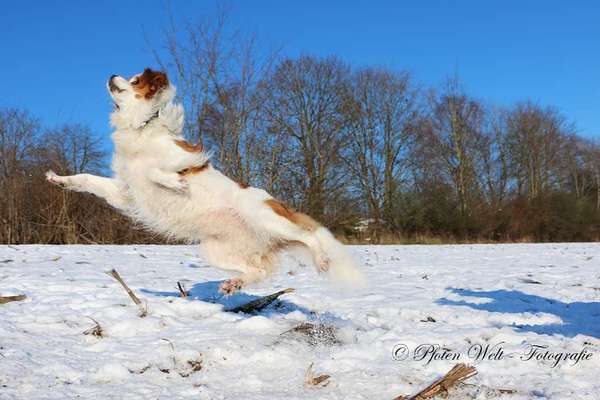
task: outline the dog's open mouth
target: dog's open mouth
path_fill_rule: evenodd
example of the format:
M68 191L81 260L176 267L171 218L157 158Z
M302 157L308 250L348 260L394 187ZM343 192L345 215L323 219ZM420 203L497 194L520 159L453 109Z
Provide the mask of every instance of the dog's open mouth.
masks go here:
M112 92L120 93L124 91L124 89L119 88L117 85L113 83L112 79L108 81L109 90Z

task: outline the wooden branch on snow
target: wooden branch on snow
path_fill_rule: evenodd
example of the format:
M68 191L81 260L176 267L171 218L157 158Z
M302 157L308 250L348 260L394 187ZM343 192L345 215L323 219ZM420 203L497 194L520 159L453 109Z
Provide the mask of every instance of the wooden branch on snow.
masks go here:
M90 317L87 317L94 322L94 326L88 329L83 332L84 335L91 335L96 337L100 337L100 338L105 336L104 330L96 320Z
M139 307L140 311L140 317L145 317L147 314L147 309L143 306L141 301L135 294L127 285L116 270L113 269L107 272L107 274L113 277L121 284L128 294L134 303Z
M225 311L237 313L240 312L249 313L259 311L266 307L273 302L280 296L284 294L289 293L295 290L291 288L286 289L270 295L264 296L234 308Z
M15 295L13 296L0 296L0 304L4 304L9 302L20 301L27 299L25 295Z
M393 399L396 400L421 400L428 399L443 393L447 393L448 389L455 385L464 381L478 374L475 368L462 363L458 363L447 374L416 394L412 396L405 396L401 395Z
M179 281L178 280L177 285L180 295L180 297L184 298L188 297L189 294L185 289L184 285Z
M324 374L317 374L313 369L313 363L311 362L305 373L305 384L308 386L326 387L330 383L329 378L330 380L330 375Z

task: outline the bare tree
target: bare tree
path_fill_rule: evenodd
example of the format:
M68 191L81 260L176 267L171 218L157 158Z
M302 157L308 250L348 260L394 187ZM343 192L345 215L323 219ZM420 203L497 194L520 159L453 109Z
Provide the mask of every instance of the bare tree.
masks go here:
M441 175L442 179L450 183L454 189L458 205L459 214L463 217L469 216L472 198L480 193L481 189L478 185L476 166L477 161L484 137L482 133L484 110L479 102L467 96L462 90L457 80L449 80L441 93L431 92L428 100L429 116L425 121L425 125L421 131L420 144L423 153L428 154L427 158L433 162L434 168Z
M40 125L38 120L24 111L16 109L0 109L0 169L4 181L21 173L31 161L34 154L33 150L37 145L40 135Z
M509 148L507 138L507 111L496 108L486 112L483 135L480 141L478 141L479 145L477 152L479 156L479 164L476 169L480 187L485 195L490 206L494 210L500 210L503 206L508 197L510 174L509 167L510 159Z
M535 199L550 188L559 185L560 181L557 169L560 164L561 153L564 149L565 135L570 134L573 128L554 108L543 108L531 102L518 104L511 112L508 119L508 137L511 150L512 172L516 180L519 193L525 192L530 200Z
M38 151L45 160L50 163L50 168L62 174L78 174L84 172L99 172L106 164L106 158L108 154L102 150L102 140L97 136L93 134L89 127L82 124L65 124L63 126L46 131L41 138L46 145Z
M592 176L593 186L595 186L596 208L598 210L600 210L600 146L596 143L590 143L587 150L585 154L586 165Z
M49 130L42 129L37 119L24 111L12 109L0 109L0 243L98 243L155 242L152 236L131 226L125 217L119 215L100 200L92 196L60 190L44 182L44 173L49 167L65 173L95 172L104 168L107 162L101 141L85 125L72 124Z
M15 109L1 109L0 114L0 216L1 229L0 236L8 243L14 243L18 241L23 229L23 220L27 219L24 208L28 199L23 193L23 181L28 177L29 169L33 163L33 158L40 133L40 123L26 112Z
M308 56L303 56L296 60L288 59L280 63L268 81L269 96L265 105L265 113L269 132L275 132L285 135L286 142L285 159L282 163L287 167L280 175L289 177L291 185L295 187L295 192L290 194L295 203L308 212L318 218L323 217L326 204L340 198L344 188L346 175L343 170L341 155L348 143L348 122L343 110L346 93L348 89L349 69L346 65L334 58L320 59ZM286 182L281 180L279 184L285 193Z
M347 162L347 167L352 174L357 185L368 208L368 212L373 222L371 226L376 238L383 223L388 230L395 230L398 226L396 209L398 188L405 177L415 122L420 111L418 93L411 83L409 74L405 72L393 73L383 69L366 68L358 71L353 75L351 95L346 106L350 121L349 133L351 138Z
M173 71L179 88L179 95L183 99L186 109L186 131L189 138L202 144L209 145L216 153L218 162L225 173L235 179L249 182L253 177L253 152L257 139L257 118L260 111L261 103L257 96L257 88L264 76L268 74L277 52L260 55L253 35L245 36L238 31L230 31L227 21L227 11L220 11L215 19L194 24L186 22L182 32L177 23L172 20L166 34L166 44L167 56L163 59L155 49L155 54L162 67Z

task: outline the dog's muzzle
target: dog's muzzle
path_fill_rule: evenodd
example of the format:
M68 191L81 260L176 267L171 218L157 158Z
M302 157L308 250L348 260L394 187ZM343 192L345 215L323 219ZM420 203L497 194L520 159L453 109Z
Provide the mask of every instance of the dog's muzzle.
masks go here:
M110 91L119 93L123 91L124 90L120 88L113 82L115 77L117 77L117 75L113 75L109 78L108 82L108 86Z

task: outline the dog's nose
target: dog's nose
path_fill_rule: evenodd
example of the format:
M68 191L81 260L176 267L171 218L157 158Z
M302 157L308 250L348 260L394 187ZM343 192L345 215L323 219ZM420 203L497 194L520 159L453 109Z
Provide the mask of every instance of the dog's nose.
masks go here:
M114 78L118 76L117 75L113 75L109 78L108 82L108 86L110 91L113 92L119 92L121 91L119 87L113 82Z

